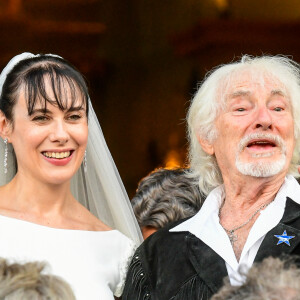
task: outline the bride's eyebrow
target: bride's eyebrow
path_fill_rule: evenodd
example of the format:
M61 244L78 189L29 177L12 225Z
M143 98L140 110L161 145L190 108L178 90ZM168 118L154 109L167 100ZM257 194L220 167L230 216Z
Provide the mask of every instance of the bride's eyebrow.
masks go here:
M74 107L71 107L65 111L68 112L81 111L85 111L85 108L82 106L78 106Z
M38 109L33 109L29 115L37 114L38 113L47 114L51 114L53 113L49 110L45 108L42 108Z

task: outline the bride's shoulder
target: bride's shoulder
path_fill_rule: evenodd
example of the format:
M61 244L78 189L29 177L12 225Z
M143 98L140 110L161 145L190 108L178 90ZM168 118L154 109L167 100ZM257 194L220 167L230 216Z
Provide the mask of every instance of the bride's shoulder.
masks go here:
M78 225L83 228L81 228L82 230L95 231L109 231L113 229L111 228L102 221L95 216L87 209L85 207L78 203L79 205L78 204L76 208L76 212L75 216L73 213L73 217L77 218Z
M113 229L107 225L97 218L96 217L92 215L91 222L92 222L91 224L93 227L94 231L110 231Z

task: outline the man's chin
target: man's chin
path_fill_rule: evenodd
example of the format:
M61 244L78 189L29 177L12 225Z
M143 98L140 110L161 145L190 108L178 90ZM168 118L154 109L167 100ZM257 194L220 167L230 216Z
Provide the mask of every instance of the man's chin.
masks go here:
M284 168L286 163L286 159L285 155L282 155L279 160L273 161L269 161L261 160L253 162L243 162L238 159L240 158L237 158L236 162L236 166L239 172L244 175L255 177L271 177L280 173Z

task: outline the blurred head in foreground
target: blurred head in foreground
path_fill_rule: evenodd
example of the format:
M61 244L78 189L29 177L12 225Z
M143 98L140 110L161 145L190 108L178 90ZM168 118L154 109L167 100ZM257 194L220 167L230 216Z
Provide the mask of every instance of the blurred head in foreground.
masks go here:
M15 263L9 264L5 259L0 259L0 299L3 300L75 300L75 297L69 285L62 279L56 276L48 274L45 271L46 263L33 262L22 264Z
M226 280L224 285L219 292L212 297L211 300L287 300L300 300L300 270L294 262L293 258L283 259L268 257L261 262L255 265L250 269L245 283L241 286L231 286L229 280Z

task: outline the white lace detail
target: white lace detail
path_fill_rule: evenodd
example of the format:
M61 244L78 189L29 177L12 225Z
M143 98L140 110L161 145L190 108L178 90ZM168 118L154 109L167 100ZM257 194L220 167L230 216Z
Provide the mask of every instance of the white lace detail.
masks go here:
M126 252L120 265L120 281L116 288L114 292L114 294L116 297L120 297L122 295L125 283L126 277L130 263L135 252L137 247L135 243L134 242L130 240L129 247L128 247Z

